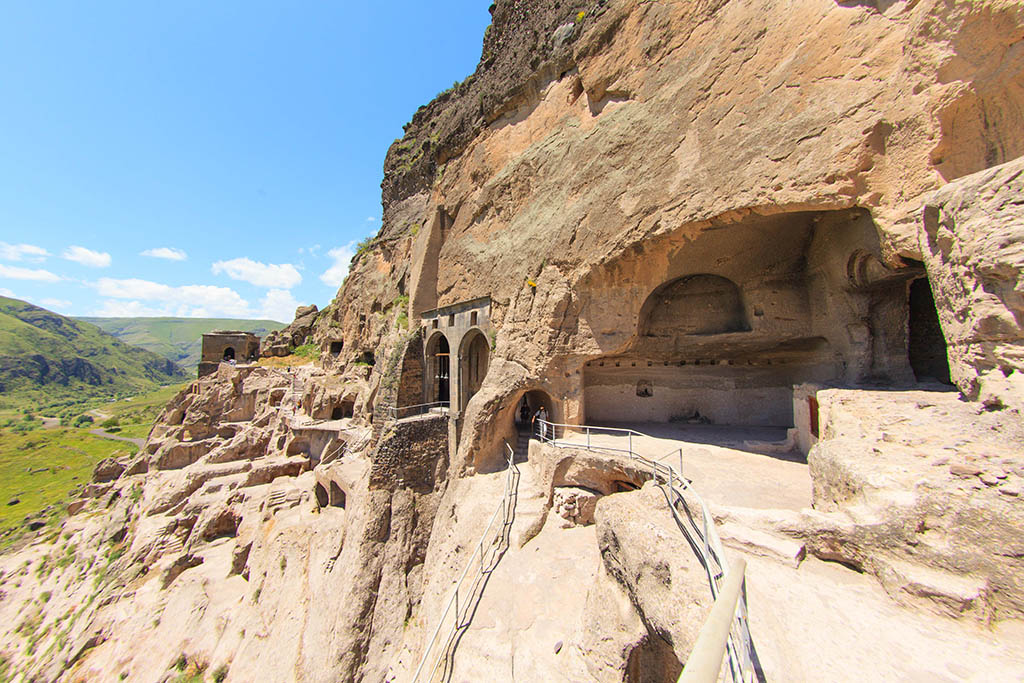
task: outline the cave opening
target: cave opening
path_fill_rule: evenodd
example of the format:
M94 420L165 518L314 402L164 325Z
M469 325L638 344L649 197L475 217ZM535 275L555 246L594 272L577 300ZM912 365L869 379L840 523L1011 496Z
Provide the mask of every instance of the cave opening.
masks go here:
M317 483L314 488L314 493L319 507L326 507L329 503L329 497L327 491L321 483Z
M225 348L223 355L223 361L229 361L235 360L235 352L234 348L229 346L229 347Z
M712 225L696 233L666 235L641 249L631 250L593 276L595 280L587 313L588 324L610 338L607 351L585 360L582 370L582 410L586 424L672 423L707 430L706 426L764 428L780 440L794 423L794 387L804 383L890 386L907 383L911 375L907 359L905 283L918 272L915 268L893 269L882 263L877 229L867 210L854 209L750 215L741 220ZM621 333L623 311L633 311L636 326L629 337Z
M353 416L354 408L354 401L343 401L332 408L331 419L336 420L347 418L351 418Z
M346 497L344 492L335 481L331 481L330 486L330 498L329 502L331 506L345 508Z
M927 278L920 278L911 282L909 290L908 341L908 359L917 382L935 382L946 385L952 385L948 361L946 341L939 320L932 291Z

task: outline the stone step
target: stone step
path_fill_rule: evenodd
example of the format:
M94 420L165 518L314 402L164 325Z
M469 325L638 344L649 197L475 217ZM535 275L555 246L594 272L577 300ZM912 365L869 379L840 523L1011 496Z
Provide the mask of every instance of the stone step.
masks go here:
M718 532L723 545L747 553L775 560L794 568L798 567L806 556L806 548L804 543L792 539L780 537L762 530L754 529L731 522L727 522L718 526Z

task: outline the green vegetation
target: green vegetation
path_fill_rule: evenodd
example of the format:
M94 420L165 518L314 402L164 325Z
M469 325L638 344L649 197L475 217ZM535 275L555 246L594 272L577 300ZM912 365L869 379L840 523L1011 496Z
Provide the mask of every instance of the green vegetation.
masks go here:
M8 420L0 420L0 549L8 546L26 531L25 520L30 517L51 525L63 518L71 491L90 482L94 464L105 458L131 455L137 450L133 445L88 433L94 426L91 420L68 419L69 423L82 425L78 427L41 428L37 419L30 430L23 431L25 413L7 410ZM104 424L117 424L123 435L142 438L147 435L155 419L169 400L181 390L184 384L159 388L126 400L98 402ZM69 544L61 555L44 559L35 570L43 575L70 565L74 558L75 546ZM13 499L19 502L8 505Z
M135 450L131 445L88 434L87 430L68 428L36 430L28 434L18 434L8 429L0 429L0 548L5 547L15 540L26 527L21 526L25 518L42 514L41 519L50 525L58 521L64 516L65 504L73 488L89 483L95 463L107 457L128 455ZM45 573L50 563L44 560L38 568ZM62 557L56 564L65 563ZM17 499L17 504L6 504Z
M225 664L223 664L216 669L215 669L212 675L213 681L216 683L222 683L227 678L228 670L228 666Z
M285 324L269 320L218 319L214 318L105 318L85 317L76 319L95 325L124 342L153 352L177 364L191 373L198 365L201 354L201 335L220 329L232 329L249 331L261 337L272 331L283 329Z
M296 356L313 360L319 359L321 351L318 345L312 343L308 343L295 348L292 353Z
M67 318L19 300L0 297L0 420L7 416L4 412L31 409L40 414L71 419L81 411L78 407L90 401L97 402L150 390L160 385L185 380L186 373L166 359L143 349L129 346L90 324Z
M357 243L354 258L353 256L353 261L360 259L363 255L369 252L373 245L375 240L373 236L369 236Z
M396 318L396 325L401 329L408 329L408 315L409 297L406 295L399 295L392 301L392 306L398 309L398 314Z

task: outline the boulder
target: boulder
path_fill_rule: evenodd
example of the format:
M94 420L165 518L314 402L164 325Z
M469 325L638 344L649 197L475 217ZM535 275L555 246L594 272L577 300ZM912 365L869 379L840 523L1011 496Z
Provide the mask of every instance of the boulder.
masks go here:
M991 408L1006 406L1024 409L1024 278L1024 156L1013 161L957 179L930 195L926 201L920 239L933 294L947 345L952 379L969 398L978 399Z

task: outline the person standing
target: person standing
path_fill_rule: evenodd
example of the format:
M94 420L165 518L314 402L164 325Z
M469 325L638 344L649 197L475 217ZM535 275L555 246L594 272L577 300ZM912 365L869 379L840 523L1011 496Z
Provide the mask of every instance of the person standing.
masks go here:
M534 430L542 441L548 437L548 429L547 425L548 415L545 408L542 404L534 415L532 421L534 428Z

